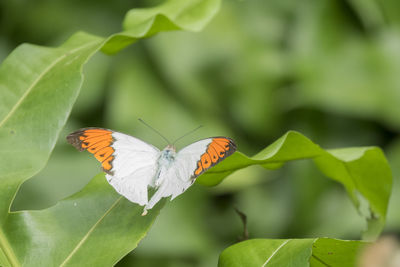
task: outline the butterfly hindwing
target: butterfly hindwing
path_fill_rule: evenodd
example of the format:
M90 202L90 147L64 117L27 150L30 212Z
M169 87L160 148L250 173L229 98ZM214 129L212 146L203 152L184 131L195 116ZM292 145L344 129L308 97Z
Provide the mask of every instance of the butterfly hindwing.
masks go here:
M114 149L116 150L114 164L113 175L106 174L106 177L109 183L115 188L117 192L125 197L132 202L144 205L148 203L148 187L154 186L155 175L157 168L157 161L160 151L153 146L131 136L115 132L113 135L116 140L113 145Z

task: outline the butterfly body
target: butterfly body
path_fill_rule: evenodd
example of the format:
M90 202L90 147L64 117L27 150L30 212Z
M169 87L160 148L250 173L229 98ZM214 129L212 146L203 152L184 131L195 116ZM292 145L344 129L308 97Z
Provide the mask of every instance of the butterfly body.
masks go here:
M168 145L165 149L161 151L157 161L157 167L154 185L158 188L164 180L168 171L168 169L172 167L175 160L176 155L176 151L174 147L172 145Z
M161 150L134 137L110 130L99 128L83 128L67 136L67 141L81 151L86 150L93 154L100 161L107 180L117 192L132 202L145 206L144 215L162 198L169 197L173 199L190 187L198 176L237 150L236 145L229 137L213 137L204 139L191 144L176 152L175 146L169 145ZM148 187L156 188L155 193L148 199Z

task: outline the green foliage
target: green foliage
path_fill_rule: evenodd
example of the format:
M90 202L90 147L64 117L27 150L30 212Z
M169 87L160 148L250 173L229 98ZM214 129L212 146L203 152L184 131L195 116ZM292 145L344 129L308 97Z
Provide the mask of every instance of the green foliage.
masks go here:
M307 121L300 109L312 107L323 111L382 120L385 125L398 127L397 74L399 68L395 46L398 36L387 31L374 5L364 6L360 1L352 3L356 15L362 18L362 27L379 29L383 34L367 40L344 19L339 4L321 1L300 8L294 3L274 2L268 9L258 3L227 3L223 13L208 33L198 37L170 33L127 52L120 58L112 81L104 79L102 72L89 65L99 81L110 82L112 89L107 96L106 120L110 128L123 129L135 118L144 114L154 117L169 133L178 134L191 127L190 122L207 118L211 135L217 131L237 135L240 151L260 149L287 129L286 114L300 108L299 116L289 128L296 128L319 127L327 132L311 138L325 145L323 137L330 138L344 128L345 142L358 141L371 143L375 134L353 126L352 122L337 125L328 115L328 129L323 128L323 120L314 117L307 127L295 123ZM18 47L5 59L0 68L0 224L0 266L78 265L107 266L115 264L135 247L148 232L164 203L160 203L144 217L140 216L142 208L119 196L106 182L103 175L97 175L82 190L46 209L11 211L14 199L22 183L43 169L59 138L64 139L63 128L82 87L84 65L100 50L106 54L114 54L131 44L160 32L179 30L200 31L215 16L221 2L217 0L171 0L151 8L136 8L129 11L124 20L124 30L105 38L81 32L75 33L61 46L53 48L25 44ZM278 202L270 202L272 193L261 186L265 177L257 180L257 172L247 166L258 165L277 172L288 161L311 159L324 175L341 184L361 215L368 223L364 238L375 239L384 228L392 184L391 171L382 150L376 147L323 149L298 132L290 131L253 157L237 152L198 179L198 184L213 186L224 182L215 189L230 194L228 182L241 171L241 191L257 186L262 195L247 193L254 201L249 205L260 207L263 212L257 211L264 233L269 232L263 218L277 218L272 231L282 234L278 228L287 221ZM237 232L229 216L221 220L210 195L198 194L199 187L195 186L175 201L160 217L170 224L155 229L160 234L143 241L142 255L164 255L166 247L173 254L174 243L184 251L179 257L193 257L207 267L221 248L220 243L233 244L231 237L218 242L213 238L225 231ZM250 240L230 246L220 256L219 266L252 265L260 266L270 259L266 265L305 266L353 266L359 249L364 246L364 242L319 238L304 239L263 239ZM295 189L301 196L293 214L309 211L327 195L315 173L299 172L296 166L291 178L303 178L303 183ZM93 89L78 106L80 111L94 109L103 96L92 82ZM19 24L27 26L26 35L47 36L43 32L30 29L39 13L33 6ZM61 174L57 168L49 178L75 179L66 168ZM294 25L286 25L282 18L290 17L296 22L292 35L286 31ZM66 155L58 164L84 167L63 160L78 157L60 151ZM63 15L63 5L49 7L49 13ZM42 17L44 29L60 18ZM292 194L281 187L279 193L280 198L290 198ZM343 216L340 223L349 226L352 216ZM294 223L299 226L304 218L294 217ZM396 14L388 12L388 19L396 21ZM162 257L155 265L169 265ZM4 2L0 5L7 8L18 5ZM203 41L216 39L222 43L213 42L211 46ZM274 212L266 212L268 205L274 206ZM346 210L348 205L341 205L340 210ZM319 223L308 217L314 226ZM78 124L72 117L72 127ZM307 193L319 192L317 197ZM171 120L180 125L171 126ZM337 215L331 213L328 221ZM292 236L283 231L283 237ZM185 202L190 196L195 200ZM389 11L388 4L381 4ZM286 41L280 35L290 37Z
M36 173L44 166L54 146L60 131L67 119L82 83L81 67L100 45L103 39L83 33L78 33L63 45L58 48L46 48L29 45L23 45L16 49L3 63L0 70L1 92L1 112L0 133L1 137L0 142L4 149L0 152L2 165L0 165L2 198L0 209L3 214L8 211L12 200L18 188L22 182ZM2 216L2 220L8 217Z
M359 241L347 241L324 238L317 238L313 239L288 239L284 240L272 239L256 239L244 241L234 245L224 250L221 254L219 260L219 267L230 266L300 266L298 267L307 266L315 267L320 266L334 266L351 267L357 265L357 256L361 250L367 243Z
M101 176L96 178L79 193L62 201L54 207L40 211L9 212L14 197L22 182L31 177L44 167L76 99L83 80L82 67L94 53L103 47L107 51L118 51L126 45L126 38L132 42L139 38L154 34L162 30L179 29L174 26L160 27L157 19L147 23L167 6L173 9L165 16L164 21L169 19L168 15L180 18L181 10L175 8L182 1L171 1L166 5L153 8L153 14L128 25L127 32L112 36L109 42L105 39L84 33L76 33L64 44L57 48L47 48L30 45L23 45L17 48L3 63L0 70L1 105L0 116L0 144L3 148L0 153L0 187L1 195L0 214L0 231L1 265L8 266L32 265L37 266L51 264L64 266L77 264L110 265L114 264L123 256L134 248L147 231L157 215L157 208L148 216L141 218L142 209L119 196L109 187ZM203 12L190 12L198 6L185 3L187 19L178 23L188 23L187 28L193 27L193 20L189 19L193 13L194 20L209 19L218 8L218 1L207 1L203 3L214 3L213 7ZM96 253L98 257L87 257ZM125 38L116 40L117 35ZM146 21L146 28L141 28ZM104 248L99 250L99 244ZM131 229L128 233L127 226Z
M290 161L309 158L313 160L324 174L330 178L342 184L346 189L354 204L358 209L360 213L368 222L368 228L365 233L365 238L370 239L375 239L384 227L388 204L392 188L392 177L390 168L384 155L380 149L376 147L366 147L324 150L299 133L295 132L289 132L253 157L249 157L239 152L236 153L197 179L199 182L206 185L215 185L222 181L225 177L237 170L248 166L257 164L269 169L275 169L283 165L285 162ZM360 196L366 200L369 208L366 213L360 202Z
M148 216L141 216L143 208L130 202L118 194L108 185L103 174L99 174L81 191L61 201L53 207L38 211L27 211L13 212L7 216L7 220L3 226L5 234L2 239L2 247L5 252L7 260L1 263L5 266L18 266L22 265L33 266L43 266L47 265L58 266L74 266L82 264L96 266L110 266L116 263L126 254L135 248L153 223L162 205L158 205Z
M149 37L159 32L166 31L178 30L180 29L194 31L200 31L211 19L216 13L219 8L220 2L219 0L211 0L203 1L195 0L189 1L173 0L169 0L158 6L153 8L133 9L128 12L124 20L124 32L111 36L102 48L103 52L111 54L119 51L123 48L134 42L139 38L144 38Z

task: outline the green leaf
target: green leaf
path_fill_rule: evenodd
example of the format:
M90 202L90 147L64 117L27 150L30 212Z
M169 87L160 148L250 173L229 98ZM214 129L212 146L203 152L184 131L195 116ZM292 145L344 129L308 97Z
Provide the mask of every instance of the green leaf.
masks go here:
M7 214L12 200L20 184L43 168L54 146L58 136L68 117L83 81L81 69L83 65L102 43L101 38L83 33L77 33L64 44L57 48L47 48L26 44L19 47L4 61L0 68L0 145L2 149L0 153L0 208L0 214ZM1 224L8 216L0 216Z
M4 225L7 239L14 256L13 262L17 267L21 263L29 263L29 266L45 266L49 265L60 266L76 266L84 263L89 266L110 266L116 263L126 254L135 248L146 233L159 213L159 209L163 206L164 202L149 211L148 215L142 217L143 207L132 203L117 193L108 184L103 174L99 174L81 191L50 208L38 211L26 211L14 212L9 215L7 221Z
M215 14L219 6L219 0L197 1L173 0L159 6L139 11L146 13L146 17L129 16L125 32L114 35L107 39L81 32L75 34L66 42L58 48L49 48L26 44L20 46L12 52L0 67L0 144L2 148L0 155L0 266L41 266L50 264L67 266L76 264L101 265L113 265L124 255L134 248L139 240L143 238L157 214L157 210L143 218L137 215L142 212L141 208L119 197L102 178L96 178L81 192L46 210L36 211L10 212L11 204L20 185L43 168L70 113L83 81L82 68L95 52L103 48L107 52L116 52L140 38L150 36L161 31L176 29L200 30ZM161 25L165 19L169 20L165 27Z
M359 255L363 248L371 243L359 241L348 241L335 239L325 238L318 238L314 243L312 249L313 250L311 259L310 260L311 266L350 266L356 266L357 260Z
M266 148L253 157L249 157L239 152L237 152L198 178L197 181L202 184L210 186L217 184L234 171L248 166L257 164L269 169L274 169L278 168L288 161L303 159L313 159L316 164L325 175L334 180L343 184L357 209L364 216L368 223L367 231L363 234L365 239L373 239L377 237L381 231L385 223L387 208L392 186L392 177L389 165L382 151L376 147L367 147L324 150L304 136L297 132L290 131ZM366 210L362 204L366 204L370 208Z
M220 4L220 0L194 0L190 1L176 0L170 0L154 8L133 9L128 12L124 20L124 32L116 34L110 37L107 43L103 46L102 51L108 54L114 54L135 41L139 38L144 38L149 37L161 31L186 30L191 31L199 31L205 27L208 22L212 19L219 9Z
M367 243L360 241L348 241L325 238L318 238L316 239L254 239L241 242L231 246L226 249L221 253L218 266L221 267L228 266L232 267L237 266L297 266L295 267L308 266L314 267L321 266L335 266L348 267L356 266L357 258L359 252Z

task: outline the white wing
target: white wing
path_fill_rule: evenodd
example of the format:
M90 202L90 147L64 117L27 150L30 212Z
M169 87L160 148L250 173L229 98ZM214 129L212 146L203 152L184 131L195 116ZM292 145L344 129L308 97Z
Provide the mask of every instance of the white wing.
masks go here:
M105 174L108 181L115 189L119 193L131 201L140 205L145 205L148 201L148 186L154 186L154 178L157 166L156 162L160 152L157 148L138 139L118 132L113 132L112 136L116 139L112 145L115 151L114 154L113 167L111 170L111 174Z
M159 187L146 206L145 209L150 209L163 197L167 197L171 196L171 200L181 194L190 187L198 176L231 154L236 151L236 146L231 139L224 137L214 137L198 141L192 144L187 146L177 153L176 157L170 166L164 167L161 164L161 170L159 178L162 181Z
M94 155L102 164L103 169L106 173L106 180L113 186L117 192L133 202L143 205L147 204L148 200L148 186L154 186L154 178L157 166L157 160L160 152L157 148L131 136L105 129L99 128L84 128L70 134L67 138L68 142L81 151L86 150Z

